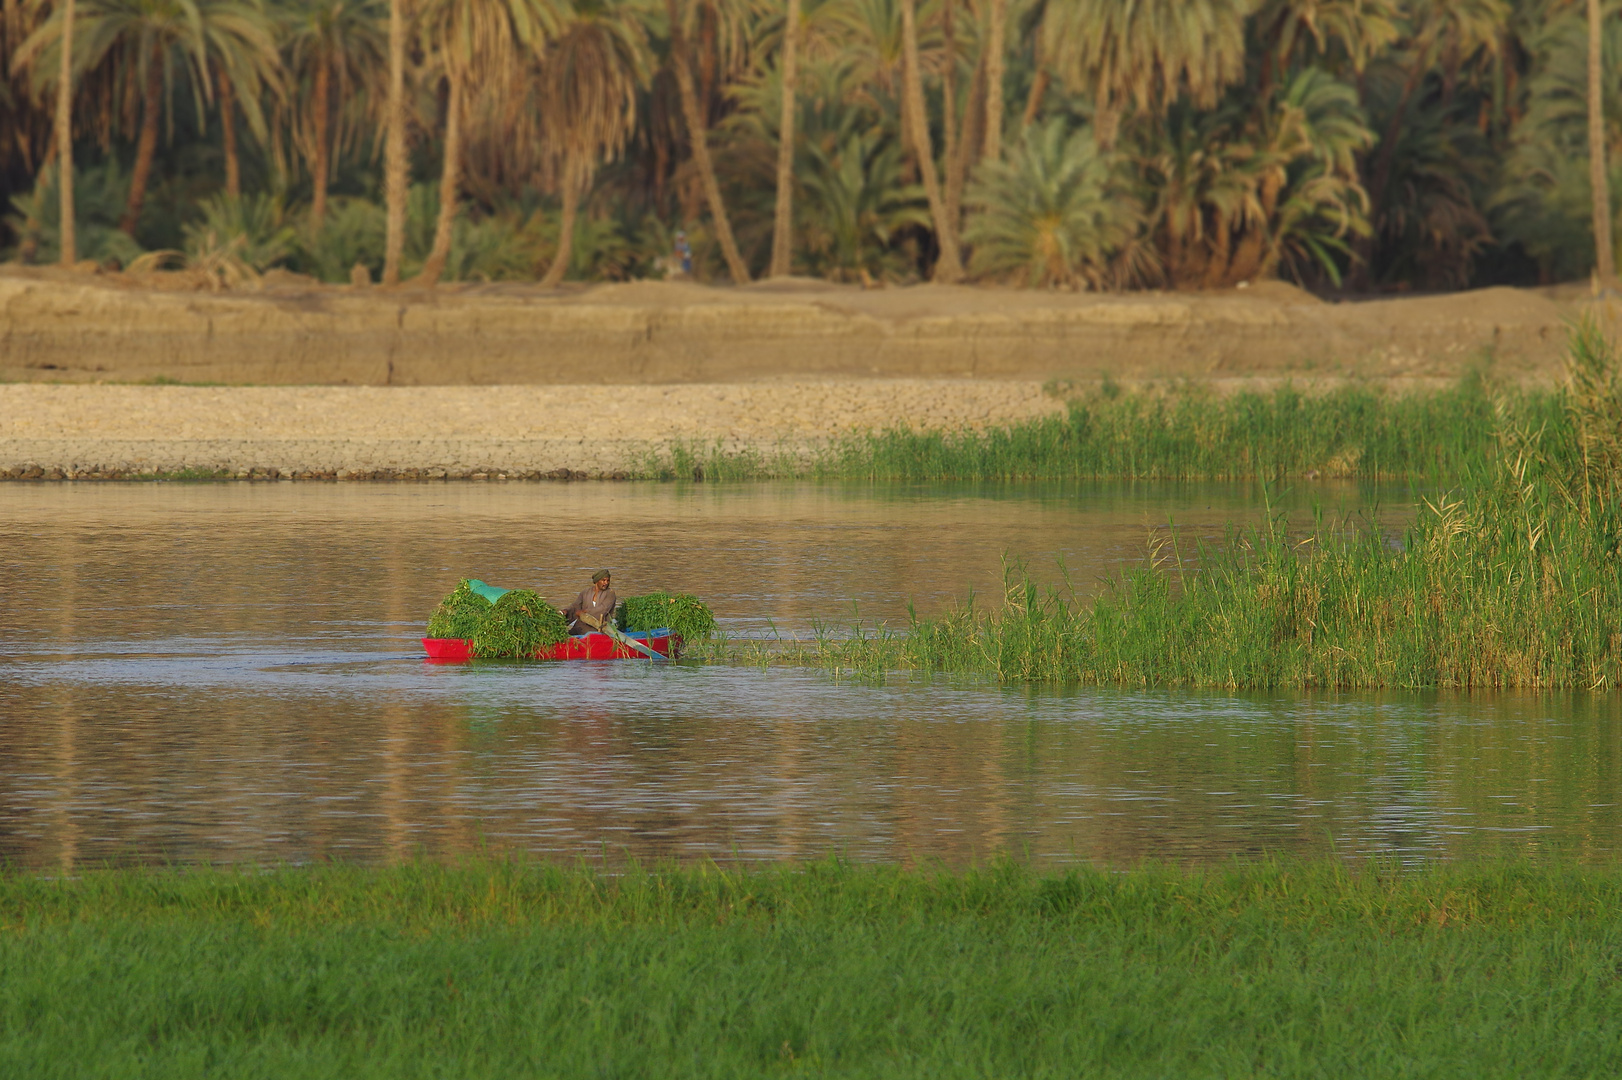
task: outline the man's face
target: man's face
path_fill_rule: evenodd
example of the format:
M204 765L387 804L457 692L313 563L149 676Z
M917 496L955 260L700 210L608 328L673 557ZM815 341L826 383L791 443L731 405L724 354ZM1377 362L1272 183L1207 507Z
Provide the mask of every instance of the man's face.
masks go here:
M594 584L598 592L606 591L610 587L611 577L605 577L595 582Z

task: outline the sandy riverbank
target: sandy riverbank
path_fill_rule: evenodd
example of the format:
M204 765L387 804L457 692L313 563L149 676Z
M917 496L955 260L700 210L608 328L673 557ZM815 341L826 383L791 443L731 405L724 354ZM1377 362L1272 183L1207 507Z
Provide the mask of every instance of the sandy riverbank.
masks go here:
M1095 294L927 285L872 290L793 279L734 289L652 281L549 289L529 285L452 286L428 290L335 287L275 277L262 290L218 293L180 289L185 278L128 278L0 266L0 381L212 383L270 385L536 385L734 383L802 379L901 378L1046 380L1065 377L1137 379L1297 375L1362 377L1449 376L1489 356L1504 377L1546 378L1559 363L1567 320L1586 306L1582 288L1493 289L1431 297L1328 303L1281 283L1210 293Z
M0 476L15 478L122 476L185 471L316 478L614 475L678 444L795 453L842 434L901 426L950 430L981 429L1059 411L1064 407L1037 382L1012 380L835 380L831 381L653 386L355 387L245 387L0 385Z

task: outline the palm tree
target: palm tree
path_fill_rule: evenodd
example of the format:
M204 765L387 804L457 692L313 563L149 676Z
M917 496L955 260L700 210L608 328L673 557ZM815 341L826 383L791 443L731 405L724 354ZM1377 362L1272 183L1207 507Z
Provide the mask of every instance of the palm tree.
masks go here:
M640 28L630 10L609 0L574 0L571 18L542 65L539 91L542 126L549 134L550 149L562 195L562 219L557 252L541 284L558 285L570 261L579 202L601 161L618 156L635 125L636 89L646 81L645 45Z
M1203 109L1213 107L1221 90L1243 76L1245 52L1244 21L1256 5L1256 0L1091 0L1074 0L1066 4L1047 3L1044 16L1056 23L1045 31L1045 40L1054 45L1054 63L1074 91L1091 91L1095 107L1094 131L1102 148L1114 145L1123 108L1130 103L1141 109L1162 112L1184 93Z
M405 77L407 23L406 0L389 0L388 79L385 119L385 191L386 213L385 253L382 283L387 286L398 285L400 276L400 264L404 246L408 187L408 155L406 125Z
M1129 247L1141 224L1141 210L1118 182L1108 154L1099 150L1091 134L1084 129L1070 133L1062 116L1027 128L1011 148L1008 159L985 162L968 199L973 209L964 235L974 246L973 267L977 273L995 276L1021 276L1029 286L1099 286L1112 278L1115 259Z
M344 121L353 112L344 106L363 94L373 99L387 62L387 40L380 0L303 0L286 15L282 40L288 70L293 80L308 81L306 108L300 111L295 122L295 141L310 166L313 191L308 223L313 235L320 232L324 223L333 156L351 134Z
M1567 10L1536 29L1532 78L1527 81L1524 111L1513 128L1511 150L1502 164L1501 181L1493 198L1495 233L1502 242L1518 244L1537 261L1543 281L1567 280L1596 273L1600 237L1596 232L1590 121L1592 109L1587 63L1590 36L1585 9ZM1615 151L1622 126L1622 83L1612 65L1605 65L1600 83L1604 98L1599 109L1608 124L1600 144L1606 149L1608 183L1600 182L1598 190L1612 192L1611 219L1614 238L1618 181ZM1622 54L1622 20L1608 18L1601 24L1604 54L1613 58Z
M793 196L794 126L797 47L801 18L801 0L789 0L783 36L782 61L782 96L777 165L773 242L770 269L770 277L788 276L791 272L793 221Z
M717 238L734 283L748 284L750 275L738 249L726 211L708 147L708 125L700 105L689 61L686 19L701 6L696 3L688 3L683 7L678 7L678 0L665 0L670 34L670 66L675 76L690 147L711 212ZM711 14L721 18L733 17L734 13L718 11L718 5L711 3ZM797 0L790 1L797 8ZM785 69L785 76L793 73Z
M240 169L235 130L235 104L240 101L251 131L263 142L269 136L261 104L266 95L281 95L281 63L275 35L275 22L255 0L198 0L210 72L218 89L226 172L226 194L240 198Z
M72 66L80 72L107 68L116 89L138 95L140 120L136 158L120 229L133 237L139 220L157 146L160 119L165 107L165 90L179 73L188 75L201 112L201 98L208 93L207 41L202 16L194 0L88 0L82 13L76 10ZM17 59L25 64L62 44L65 9L36 29L18 50Z
M1602 48L1603 43L1600 0L1587 0L1588 33L1587 54L1587 106L1590 182L1592 191L1593 227L1596 250L1596 273L1600 286L1608 292L1614 290L1616 279L1610 208L1610 196L1606 158Z
M985 46L986 95L985 110L985 137L982 157L983 161L998 161L1002 153L1002 133L1005 113L1004 92L1006 53L1005 37L1007 17L1006 0L989 0L989 30Z
M75 10L74 0L62 2L62 24L55 118L55 135L57 150L60 209L59 214L59 231L60 265L71 268L77 261L76 225L73 192L72 113L72 63Z
M962 265L956 235L956 223L950 219L944 202L934 159L924 101L915 8L916 0L901 0L902 28L904 110L916 163L924 185L940 251L934 270L934 280L941 283L954 283L962 278Z
M1508 10L1504 0L1418 0L1407 45L1404 83L1386 129L1371 175L1369 192L1375 207L1382 206L1397 144L1410 107L1423 81L1445 57L1455 65L1478 51L1495 52L1499 46L1498 31L1507 18Z
M803 230L808 260L828 279L852 281L897 276L904 268L892 242L903 230L931 225L921 187L903 182L901 147L887 134L847 122L846 129L829 140L808 141L800 179L805 193Z
M449 257L459 190L462 151L462 133L467 111L467 100L475 77L484 81L486 86L496 90L510 82L514 74L529 67L525 52L540 51L548 34L556 31L559 19L549 0L429 0L419 20L425 44L434 48L433 59L448 85L439 210L433 245L418 280L429 286L436 284Z

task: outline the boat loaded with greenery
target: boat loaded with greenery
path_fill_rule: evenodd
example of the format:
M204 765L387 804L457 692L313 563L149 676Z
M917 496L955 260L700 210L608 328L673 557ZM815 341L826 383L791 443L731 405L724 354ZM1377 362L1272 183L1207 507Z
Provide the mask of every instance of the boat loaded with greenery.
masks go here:
M715 631L715 620L708 607L691 595L662 592L628 598L619 604L613 622L598 632L572 636L561 610L532 589L503 589L476 579L465 579L440 603L430 619L423 644L431 661L462 662L477 659L564 660L677 659L685 642L708 637Z

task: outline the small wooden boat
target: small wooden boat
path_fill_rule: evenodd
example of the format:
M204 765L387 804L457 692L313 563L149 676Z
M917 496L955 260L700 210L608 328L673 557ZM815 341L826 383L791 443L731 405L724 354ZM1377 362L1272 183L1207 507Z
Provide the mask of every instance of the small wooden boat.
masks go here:
M588 660L649 659L645 653L620 643L603 633L588 633L539 650L532 657L536 660ZM422 642L430 661L445 663L461 663L475 659L468 639L424 638ZM671 660L678 657L684 640L667 629L625 632L626 637L640 641L655 652Z

